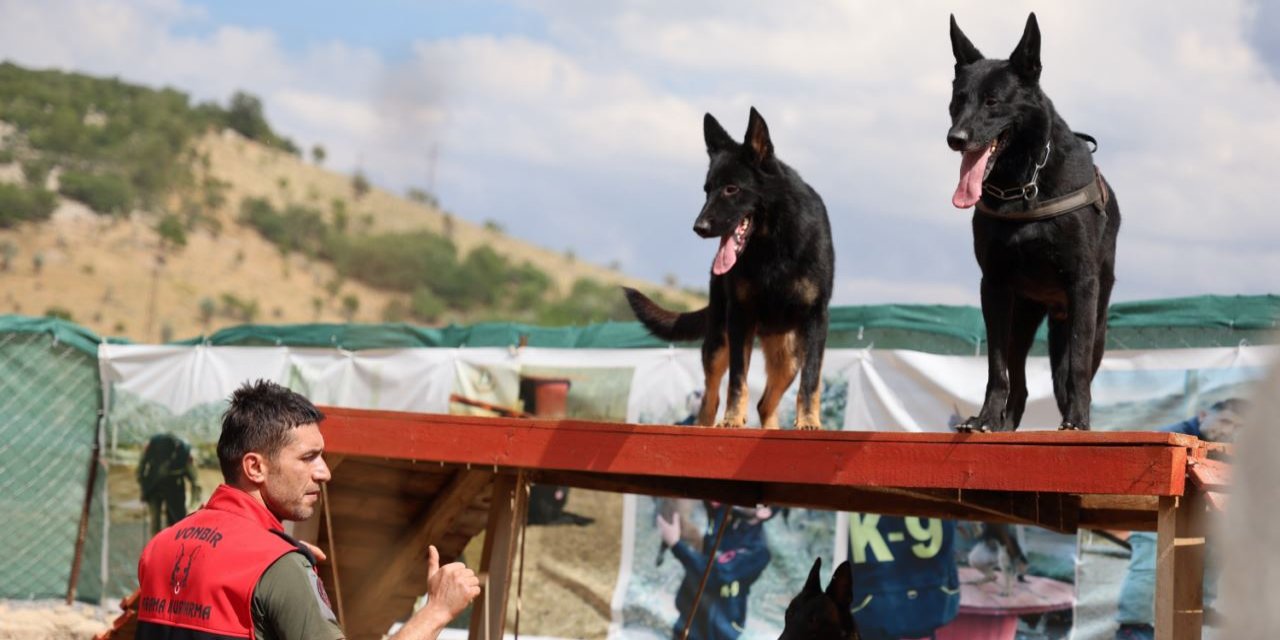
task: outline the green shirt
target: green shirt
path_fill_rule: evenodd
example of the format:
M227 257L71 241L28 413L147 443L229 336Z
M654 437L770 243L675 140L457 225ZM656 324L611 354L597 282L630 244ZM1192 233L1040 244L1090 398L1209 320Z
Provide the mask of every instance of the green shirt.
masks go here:
M322 588L318 577L302 554L290 552L276 560L261 576L252 596L252 609L255 638L259 640L342 640L344 635L331 608L322 595Z

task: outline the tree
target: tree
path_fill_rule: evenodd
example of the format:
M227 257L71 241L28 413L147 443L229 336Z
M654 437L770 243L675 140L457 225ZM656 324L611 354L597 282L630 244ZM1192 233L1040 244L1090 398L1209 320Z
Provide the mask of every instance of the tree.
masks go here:
M340 276L336 276L325 283L324 288L325 291L328 295L331 301L334 299L343 286L343 280Z
M346 232L349 225L349 215L347 211L345 199L336 198L331 202L332 224L335 230L341 234Z
M12 260L18 253L18 248L11 240L0 241L0 271L10 271Z
M157 222L156 231L160 240L159 250L163 253L183 248L187 243L186 229L179 217L172 213L167 213Z
M354 294L348 294L342 298L342 305L343 315L345 322L349 323L353 322L354 317L360 306L359 298Z
M411 201L420 204L434 207L438 206L438 200L434 195L423 189L415 187L409 187L406 192L406 197Z
M176 214L166 213L157 223L155 230L159 238L147 310L147 317L146 332L148 336L152 335L153 326L157 311L158 290L161 273L166 262L165 256L169 253L178 251L187 244L186 230L181 220Z
M327 156L325 148L321 144L316 144L311 148L311 153L314 164L319 165L323 164Z
M47 308L44 314L45 317L54 318L64 320L69 322L73 321L72 313L68 310L59 306L52 306Z
M238 91L232 96L226 118L227 125L248 139L265 142L272 136L272 132L263 114L263 106L261 100L257 97L244 91Z
M199 311L199 317L204 331L207 333L210 328L212 320L217 310L217 306L215 301L209 297L205 297L200 300L198 307Z
M363 170L357 169L352 178L352 186L354 198L359 200L371 190L371 186Z

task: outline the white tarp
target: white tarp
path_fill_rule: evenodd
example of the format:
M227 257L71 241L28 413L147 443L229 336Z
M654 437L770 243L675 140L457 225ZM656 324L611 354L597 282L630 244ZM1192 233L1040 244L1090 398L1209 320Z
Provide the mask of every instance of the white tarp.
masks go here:
M182 423L196 446L217 438L217 418L231 392L246 380L272 379L309 396L317 404L438 413L450 412L450 393L510 406L517 405L521 372L558 372L572 377L570 416L670 424L684 422L696 411L703 378L698 350L669 348L616 350L462 348L353 351L286 347L103 345L98 351L113 463L127 466L146 436ZM987 378L986 356L943 356L903 350L832 350L825 353L823 414L828 428L894 431L947 431L958 417L974 415L981 405ZM1243 346L1229 348L1109 352L1093 385L1094 429L1153 429L1180 421L1218 399L1247 394L1249 386L1280 353L1280 348ZM633 567L652 560L653 509L644 498L626 501L619 581L613 595L613 636L639 637L628 612L644 610L646 618L663 621L649 629L653 637L668 637L674 609L634 603ZM753 590L744 638L777 637L781 612L777 594L797 591L812 559L787 557L785 548L774 550L775 565L761 578L775 581L775 587L757 589L771 599L759 602ZM1056 429L1059 420L1046 357L1032 357L1027 366L1029 398L1022 429ZM823 556L845 557L844 517L815 519L827 528ZM758 424L753 403L763 390L765 368L757 350L747 377L752 399L752 423ZM137 547L139 538L113 512L114 529L107 546ZM1087 622L1102 632L1108 613L1104 605L1076 612L1077 631ZM127 562L109 562L110 584L124 589L131 581ZM794 525L768 521L771 542L788 540ZM794 384L781 407L784 426L794 415ZM669 562L662 571L680 571Z

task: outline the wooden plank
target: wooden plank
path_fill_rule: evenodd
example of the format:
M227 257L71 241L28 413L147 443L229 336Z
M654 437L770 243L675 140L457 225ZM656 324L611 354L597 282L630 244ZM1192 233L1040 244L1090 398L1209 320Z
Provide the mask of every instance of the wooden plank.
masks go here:
M363 458L348 458L342 473L344 478L358 478L358 483L352 487L373 494L396 496L409 495L431 495L438 491L453 475L455 467L411 461Z
M487 466L782 483L1070 493L1180 495L1184 489L1187 449L1173 442L1175 434L888 434L857 432L803 432L687 428L409 414L334 409L323 427L329 448L354 455L394 458L408 458Z
M1156 566L1155 620L1155 635L1157 640L1174 640L1174 625L1176 618L1174 611L1175 557L1174 553L1177 524L1177 497L1160 497L1157 519Z
M1059 431L1055 430L965 434L936 432L922 433L890 431L812 431L745 429L727 429L665 425L648 425L563 419L485 417L329 407L322 407L328 418L321 424L322 429L348 426L353 422L389 421L410 427L417 424L552 430L558 432L584 431L629 434L671 434L703 437L759 439L795 439L811 441L864 442L1000 444L1037 444L1107 446L1149 445L1194 448L1203 444L1197 438L1183 434L1154 431Z
M527 481L523 473L499 475L493 483L490 514L481 559L482 593L474 600L469 631L469 640L502 640L511 578L519 532L524 523L527 506Z
M1159 507L1158 497L1152 496L1106 495L1083 495L1081 499L1081 509L1138 511L1145 511L1156 512Z
M1188 473L1191 480L1196 487L1208 491L1224 491L1230 487L1230 465L1220 461L1205 458L1203 459L1193 459L1188 462Z
M1084 529L1104 529L1124 531L1157 531L1157 515L1155 511L1116 510L1107 509L1080 509L1078 527Z
M975 520L1041 526L1055 531L1070 532L1075 530L1078 508L1078 498L1053 494L1014 494L994 492L927 489L906 491L887 488L853 487L836 487L821 485L778 485L697 479L678 480L669 478L547 471L537 471L530 474L532 481L587 489L654 496L714 500L742 505L760 504L909 516Z
M1174 640L1200 640L1203 626L1203 589L1205 542L1207 530L1206 506L1200 491L1191 490L1181 498L1177 514L1177 535L1174 552L1175 556L1174 565L1175 578L1174 591Z
M341 517L354 516L358 518L363 514L372 518L403 522L410 521L421 512L423 507L430 502L430 496L413 496L407 498L366 493L350 483L340 485L335 484L330 494L330 504L335 515Z
M493 480L493 474L482 471L460 471L408 527L389 549L377 549L376 560L363 568L364 579L356 583L348 610L350 625L358 629L379 627L385 630L395 619L385 620L374 612L381 612L384 608L379 605L412 581L418 594L426 591L426 552L428 544L448 532L457 516L480 494L488 489Z
M1157 536L1157 575L1155 613L1156 640L1201 640L1203 619L1203 563L1206 526L1204 514L1205 504L1198 492L1193 491L1181 498L1161 497L1158 515Z

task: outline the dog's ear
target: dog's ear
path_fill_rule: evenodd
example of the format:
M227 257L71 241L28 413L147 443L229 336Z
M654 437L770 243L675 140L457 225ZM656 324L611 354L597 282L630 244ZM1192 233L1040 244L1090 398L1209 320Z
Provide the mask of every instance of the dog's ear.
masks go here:
M822 593L820 574L821 568L821 557L817 557L813 565L807 580L802 590L802 593Z
M847 559L837 567L825 592L842 610L847 611L853 603L852 572L850 563Z
M983 56L962 31L959 27L953 13L950 18L950 37L954 55L956 62L956 66L963 66L983 59Z
M748 127L745 137L745 143L750 149L756 165L766 171L771 170L774 150L766 122L756 109L751 107Z
M1038 82L1042 68L1040 55L1041 41L1040 32L1035 14L1031 13L1028 18L1022 37L1009 58L1012 67L1017 74L1026 80L1032 82Z
M714 154L718 152L733 148L737 144L715 118L708 112L704 117L704 137L708 154Z

